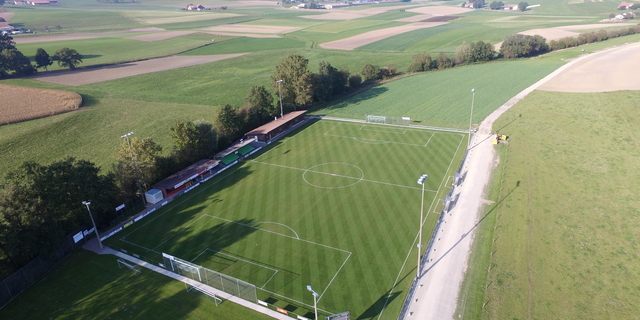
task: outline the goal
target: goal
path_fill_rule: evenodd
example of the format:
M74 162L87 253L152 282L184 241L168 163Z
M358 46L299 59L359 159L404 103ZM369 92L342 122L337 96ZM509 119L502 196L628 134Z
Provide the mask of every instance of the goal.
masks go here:
M185 284L185 285L187 292L194 290L198 291L204 294L209 298L207 299L211 299L215 302L216 306L218 306L222 303L222 299L218 297L215 293L211 292L199 287L190 285L186 283Z
M366 122L368 123L372 123L387 124L405 126L410 126L411 124L411 118L409 117L382 116L376 115L366 115Z
M385 116L367 115L366 121L369 123L380 123L385 124L386 122L386 118Z

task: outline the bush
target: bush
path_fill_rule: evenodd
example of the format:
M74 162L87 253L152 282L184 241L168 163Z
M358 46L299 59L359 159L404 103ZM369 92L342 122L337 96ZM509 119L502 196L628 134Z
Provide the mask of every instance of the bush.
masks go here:
M501 46L500 52L503 57L508 59L521 57L534 56L548 51L548 46L545 38L539 35L532 36L519 34L515 34L507 37L503 42Z
M355 75L351 75L348 80L349 86L350 88L354 89L360 86L362 82L362 77L358 74L353 74Z
M379 79L380 75L380 71L381 71L379 67L370 64L366 64L363 68L361 74L363 78L364 81L370 81Z

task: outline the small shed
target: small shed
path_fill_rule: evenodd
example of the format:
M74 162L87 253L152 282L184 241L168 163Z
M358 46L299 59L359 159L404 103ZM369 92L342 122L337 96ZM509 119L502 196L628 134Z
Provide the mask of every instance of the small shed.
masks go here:
M219 164L220 160L203 159L188 167L153 185L151 188L161 190L165 198L177 193L180 191L200 182L202 176L206 174Z
M251 139L255 138L257 140L261 142L268 142L279 134L290 128L296 124L304 120L304 114L308 111L303 110L301 111L296 111L285 114L284 116L259 127L253 130L246 134L247 138Z

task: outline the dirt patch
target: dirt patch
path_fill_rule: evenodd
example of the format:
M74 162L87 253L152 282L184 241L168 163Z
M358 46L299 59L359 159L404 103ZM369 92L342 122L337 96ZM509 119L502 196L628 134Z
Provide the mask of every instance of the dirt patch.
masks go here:
M628 61L640 61L640 43L636 43L611 50L604 54L596 54L592 57L583 59L572 66L541 86L539 90L547 91L568 92L606 92L622 90L640 90L640 73L632 71L627 63L621 63Z
M430 18L434 16L433 15L427 14L420 14L422 15L417 15L400 19L395 20L395 21L402 22L420 22Z
M59 90L45 89L0 84L0 92L2 92L2 104L0 104L0 125L15 123L54 115L78 109L82 102L82 97L77 93Z
M98 68L71 71L65 72L42 73L29 77L31 78L43 81L66 85L76 86L117 79L143 74L168 70L186 67L238 57L247 53L240 53L238 54L229 54L198 56L175 56L128 63Z
M214 32L205 32L208 34L220 36L232 36L236 37L240 36L240 37L261 38L281 38L281 36L273 34L249 34L245 33L239 34L241 33L234 33Z
M352 50L361 46L390 37L407 32L420 29L433 27L444 24L444 22L418 22L402 26L389 28L372 31L351 37L321 44L320 47L328 49Z
M430 18L420 21L422 22L445 22L461 18L461 16L452 16L448 15L446 16L434 16Z
M458 7L444 6L424 6L426 7L415 8L406 11L424 14L441 15L446 15L459 14L469 12L475 9L470 9Z
M294 27L274 26L252 25L230 24L221 25L204 28L200 30L212 31L231 32L246 33L269 34L283 34L295 31L302 29L301 27Z
M123 31L119 31L99 33L84 33L61 35L44 35L40 34L36 35L25 35L17 37L14 37L14 40L17 44L32 43L62 41L89 39L98 37L106 35L121 34L133 33L150 32L163 31L166 29L152 27L150 28L146 28L134 29Z
M0 12L0 18L2 18L6 21L9 22L9 21L14 15L14 13L13 12L1 11Z
M331 12L324 14L319 15L301 16L301 17L310 19L323 20L349 20L367 17L379 14L388 12L392 10L401 9L405 9L414 7L416 6L389 6L387 7L379 7L360 10L344 10L336 9Z
M130 39L148 42L152 42L165 40L194 33L198 31L173 31L169 32L164 32L147 34L128 37L125 39Z

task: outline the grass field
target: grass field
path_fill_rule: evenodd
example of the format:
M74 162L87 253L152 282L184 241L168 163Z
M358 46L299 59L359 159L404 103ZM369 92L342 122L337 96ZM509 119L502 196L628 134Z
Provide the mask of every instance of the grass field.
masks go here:
M332 116L364 120L366 114L402 117L409 117L420 124L463 128L468 126L472 95L471 89L476 88L474 107L474 123L478 123L494 110L519 92L565 63L559 60L519 60L459 67L448 70L423 73L380 85L348 99L334 104L314 113ZM467 79L462 84L461 79Z
M638 265L638 230L640 223L635 213L640 211L636 197L640 190L637 184L640 154L637 147L640 141L635 130L640 123L639 103L640 95L637 91L623 91L607 93L558 93L535 91L496 122L493 128L506 127L500 131L510 134L510 142L503 154L495 188L504 201L488 214L495 215L495 224L486 226L483 232L493 232L489 246L491 254L489 265L479 270L490 270L487 280L475 288L487 286L483 299L475 304L475 311L467 311L464 318L472 319L541 318L576 319L635 319L640 305Z
M437 212L440 201L464 151L466 138L464 134L331 121L318 121L298 133L287 137L270 149L231 172L173 202L169 206L107 242L158 261L162 252L238 277L259 287L259 298L279 300L282 308L290 303L307 310L314 304L305 287L311 284L320 295L319 308L332 313L351 311L354 319L373 319L382 313L382 319L395 319L403 302L415 268L412 263L405 265L408 255L413 254L418 231L416 220L419 216L421 189L414 181L422 174L427 172L425 212ZM433 213L426 218L424 241L428 239L438 215Z
M0 318L5 319L178 319L205 319L228 320L255 319L266 320L271 318L230 302L225 302L217 306L204 295L194 291L187 292L183 283L177 281L143 268L141 274L135 277L131 270L124 268L119 270L116 257L111 255L99 255L80 249L59 265L42 280L31 287L6 306L0 310Z

